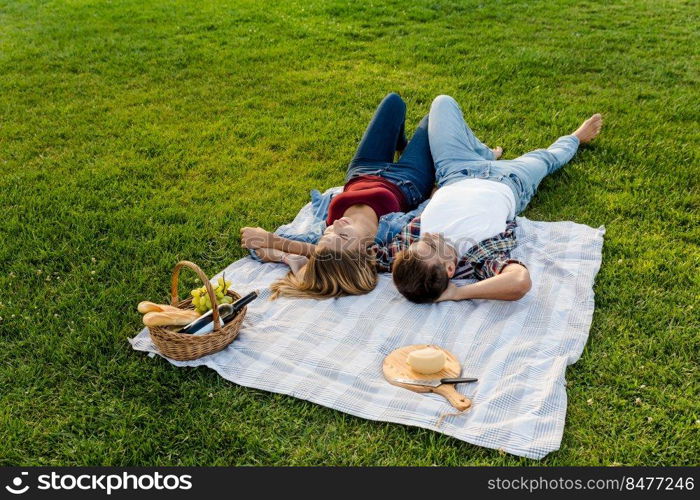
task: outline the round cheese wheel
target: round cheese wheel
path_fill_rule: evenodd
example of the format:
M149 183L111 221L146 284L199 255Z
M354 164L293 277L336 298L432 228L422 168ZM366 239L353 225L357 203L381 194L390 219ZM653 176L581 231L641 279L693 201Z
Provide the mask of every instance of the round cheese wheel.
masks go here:
M410 367L415 371L422 374L432 374L438 372L444 368L446 361L444 351L430 347L427 348L416 350L409 353L407 361Z

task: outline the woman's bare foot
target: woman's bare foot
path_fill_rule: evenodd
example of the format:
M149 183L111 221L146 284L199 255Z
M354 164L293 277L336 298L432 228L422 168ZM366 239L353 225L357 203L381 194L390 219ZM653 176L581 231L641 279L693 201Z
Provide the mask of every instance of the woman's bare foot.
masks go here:
M598 135L602 127L602 118L601 114L595 114L585 121L583 123L573 134L579 139L580 143L584 144L589 142Z
M493 154L495 159L497 160L501 157L503 152L503 148L499 146L491 150Z

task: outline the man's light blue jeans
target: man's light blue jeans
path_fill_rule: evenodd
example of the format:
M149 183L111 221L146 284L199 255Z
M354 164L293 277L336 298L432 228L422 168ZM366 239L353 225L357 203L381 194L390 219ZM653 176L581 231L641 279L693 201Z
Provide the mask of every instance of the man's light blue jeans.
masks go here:
M428 123L429 143L435 166L436 181L439 187L467 178L478 178L498 181L507 184L514 192L516 203L516 214L522 212L536 192L538 186L545 176L554 172L570 161L577 151L579 144L578 138L572 135L562 136L548 148L536 150L512 160L495 160L493 152L476 137L464 120L462 112L457 102L451 96L441 95L435 98L431 106Z

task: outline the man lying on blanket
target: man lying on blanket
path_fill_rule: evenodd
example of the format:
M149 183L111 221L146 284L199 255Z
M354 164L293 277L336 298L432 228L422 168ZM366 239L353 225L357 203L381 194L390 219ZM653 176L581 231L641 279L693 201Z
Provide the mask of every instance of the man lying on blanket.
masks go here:
M400 292L411 301L419 303L448 300L481 299L518 300L531 288L529 272L521 262L510 258L510 251L516 246L514 217L526 207L543 178L559 169L573 157L580 143L587 143L598 134L602 125L602 118L598 113L585 121L573 134L561 137L547 149L533 151L513 160L496 161L502 151L490 149L478 140L465 122L459 106L453 98L442 95L433 101L428 120L429 142L435 166L436 181L439 187L420 216L415 218L386 246L378 248L377 257L380 268L392 271L394 282ZM450 281L451 277L481 280L459 288Z

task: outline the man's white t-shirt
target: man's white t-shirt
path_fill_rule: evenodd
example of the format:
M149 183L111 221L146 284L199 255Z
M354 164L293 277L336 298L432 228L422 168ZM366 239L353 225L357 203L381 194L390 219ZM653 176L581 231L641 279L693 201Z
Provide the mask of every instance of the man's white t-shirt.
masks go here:
M439 188L435 193L421 215L421 236L425 233L441 233L457 250L462 256L472 246L505 230L507 222L515 217L515 199L511 188L505 184L497 181L468 178Z

